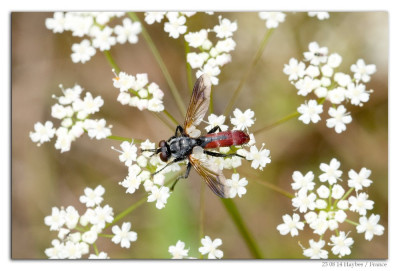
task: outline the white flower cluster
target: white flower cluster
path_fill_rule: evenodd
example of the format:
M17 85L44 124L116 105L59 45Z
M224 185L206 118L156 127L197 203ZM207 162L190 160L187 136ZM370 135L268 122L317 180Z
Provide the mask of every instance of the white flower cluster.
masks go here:
M333 254L339 257L350 255L354 240L343 231L339 231L339 227L341 223L346 222L356 226L357 233L364 233L365 239L371 241L374 235L382 235L384 231L384 227L378 224L380 216L372 213L367 219L367 212L373 209L374 202L368 199L368 194L360 191L369 186L373 183L369 178L371 173L370 169L362 168L358 173L352 169L348 172L348 178L347 186L350 188L346 191L338 181L342 181L341 178L343 173L340 169L340 163L337 159L333 158L329 164L323 163L320 164L320 169L323 173L319 177L320 185L316 188L317 184L314 181L314 173L310 171L304 175L298 171L295 171L292 176L293 179L292 188L297 191L292 201L292 206L300 213L304 214L305 223L301 221L299 214L295 213L291 216L287 214L283 216L284 223L277 226L277 230L283 235L290 233L292 237L299 234L299 230L303 230L306 222L316 235L318 235L317 241L309 240L310 249L302 247L304 256L314 259L324 259L328 258L328 251L323 249L325 242L323 239L330 231L334 233L331 236L329 245ZM349 220L347 216L353 214L359 215L359 223Z
M154 155L150 152L143 152L138 156L137 152L138 148L132 143L125 141L120 146L121 150L113 149L120 153L119 160L128 167L128 176L119 184L126 188L126 193L132 194L143 184L144 189L149 193L148 202L156 202L156 208L163 209L171 192L168 187L164 186L165 174L170 172L181 171L181 165L186 165L189 161L184 161L170 165L160 172L152 177L151 174L156 172L163 168L167 163L163 162L158 155ZM255 145L255 140L253 134L250 134L250 142L245 145L250 146L249 150L244 149L247 146L222 147L218 148L220 153L228 154L236 152L252 162L251 167L262 170L267 164L271 162L269 150L263 148L264 144L259 150ZM201 153L209 162L208 164L221 170L226 169L235 169L242 165L241 158L237 156L229 157L214 157ZM230 120L234 126L233 130L242 130L250 128L254 123L254 112L248 109L244 112L238 109L234 109L234 116ZM226 180L226 186L230 187L229 194L230 197L241 196L247 192L246 187L248 181L244 178L240 178L239 174L235 173L230 178ZM229 128L224 123L226 118L222 115L218 116L211 113L208 117L207 127L205 127L207 132L215 126L219 126L223 132ZM148 139L140 144L140 149L144 150L155 149L155 143L150 142Z
M133 22L128 18L124 18L121 25L116 25L112 28L106 25L115 17L121 17L126 14L123 12L55 12L52 18L47 18L45 22L46 27L56 33L61 33L65 31L71 31L73 36L82 37L86 37L79 43L72 44L72 51L71 58L74 63L86 63L96 52L96 48L101 51L110 50L110 48L118 43L123 44L127 42L134 44L138 42L138 35L141 31L141 26L139 22Z
M148 74L136 74L136 76L130 75L126 73L121 71L117 76L113 78L113 83L114 87L119 89L120 91L117 99L121 104L136 107L140 110L147 109L154 112L160 112L164 110L163 100L164 94L157 84L153 82L149 84L148 78Z
M90 119L89 116L99 111L104 102L100 95L94 98L90 92L86 92L85 97L81 99L81 94L83 90L81 86L77 85L71 88L65 89L60 85L60 87L64 95L60 97L53 96L58 102L51 107L51 117L61 120L61 126L55 130L51 121L47 121L44 125L38 122L34 125L34 132L30 132L30 137L33 142L37 142L39 147L43 143L51 140L56 135L57 139L54 147L62 152L70 151L71 143L81 136L85 132L87 132L89 137L93 139L94 138L98 140L103 139L111 135L111 126L106 127L106 121L103 119Z
M297 94L301 96L306 96L313 92L316 96L318 100L312 99L307 101L297 109L300 114L299 120L306 124L311 122L316 123L321 120L320 114L324 111L322 103L326 100L331 103L328 113L331 118L326 120L326 124L328 128L334 128L338 134L346 130L346 125L353 121L350 114L342 103L349 102L353 105L361 106L370 99L369 97L373 90L367 90L365 84L370 81L370 77L376 70L376 66L372 64L366 65L364 60L360 59L354 64L350 68L353 73L353 77L342 72L336 72L342 61L342 57L336 53L328 55L328 48L319 46L317 42L311 42L309 45L309 51L304 53L305 62L309 62L308 66L303 62L291 57L289 64L285 64L283 72L289 76L289 80L298 90Z
M311 17L316 17L320 20L330 19L329 18L330 16L328 12L308 12L308 16Z
M230 52L234 50L236 46L235 42L232 38L233 34L237 29L237 22L232 22L226 18L219 17L219 24L215 25L212 29L202 29L196 32L190 32L185 35L185 40L190 47L197 49L197 52L189 52L187 55L187 61L193 69L199 69L196 73L196 77L199 78L204 73L210 76L212 85L218 85L219 81L218 76L221 72L220 68L231 61L231 57ZM209 39L209 32L213 32L218 40L214 46L213 42Z
M266 27L269 29L278 27L279 23L283 23L285 20L286 14L285 14L281 12L259 12L259 17L263 20L265 20Z
M83 215L79 215L78 211L71 205L66 208L62 208L53 207L51 215L45 217L44 221L46 225L50 227L50 231L58 231L58 238L52 241L52 247L45 250L45 254L51 259L79 259L84 255L89 253L91 245L95 246L95 243L99 236L105 228L107 223L112 223L114 219L113 208L108 205L102 206L100 205L103 200L103 196L105 189L100 185L94 189L88 188L84 188L84 195L80 196L80 202L86 205L87 209ZM113 236L112 240L116 245L120 243L121 247L130 248L130 242L137 241L137 236L136 232L130 231L131 223L125 222L120 229L117 225L112 227ZM98 253L97 249L95 249L96 254L90 254L88 259L109 259L107 253L103 252Z
M222 240L219 238L212 240L209 236L205 236L205 237L201 239L202 246L199 248L199 252L203 255L207 255L208 259L221 259L223 256L223 251L217 248L222 245ZM172 259L195 259L192 257L188 257L188 255L189 249L185 249L185 243L179 240L176 244L175 246L169 246L168 252L172 255Z
M118 183L126 189L126 193L132 194L140 188L141 183L148 194L148 202L156 202L156 208L160 209L164 208L170 195L170 189L164 185L165 176L163 174L173 171L179 171L180 167L179 164L174 164L165 168L162 174L156 174L153 179L151 176L151 172L155 172L165 166L167 164L161 160L158 155L151 156L152 153L148 152L144 152L138 156L137 153L137 147L132 143L125 141L120 146L122 150L113 149L120 153L119 160L125 164L128 168L128 175L122 182ZM141 149L155 149L155 144L147 140L139 145Z

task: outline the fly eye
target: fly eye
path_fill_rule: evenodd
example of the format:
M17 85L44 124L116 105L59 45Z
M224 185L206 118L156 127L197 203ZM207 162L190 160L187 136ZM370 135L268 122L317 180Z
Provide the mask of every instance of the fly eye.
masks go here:
M159 142L159 147L164 147L166 144L165 140L163 140Z
M161 152L160 154L160 158L163 162L167 162L168 160L168 156L166 152Z

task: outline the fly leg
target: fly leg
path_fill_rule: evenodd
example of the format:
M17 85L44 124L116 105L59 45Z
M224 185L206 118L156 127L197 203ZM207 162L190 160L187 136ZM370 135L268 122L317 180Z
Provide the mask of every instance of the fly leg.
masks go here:
M217 131L221 132L222 131L220 127L218 126L216 126L212 128L207 134L211 134Z
M151 174L151 176L153 176L165 169L167 167L174 163L182 161L186 159L185 157L181 158L177 157L179 158L176 158L172 161L166 164L164 167L157 171Z
M217 153L205 150L204 149L204 153L211 156L218 157L229 157L236 156L246 159L245 157L236 153L229 154Z
M189 178L188 177L192 166L190 162L189 161L187 166L185 175L182 175L180 176L176 179L171 187L171 191L173 191L176 184L177 184L178 180L183 179Z
M178 125L175 132L175 137L176 137L180 136L178 134L179 131L180 135L183 135L184 129L183 130L182 126Z

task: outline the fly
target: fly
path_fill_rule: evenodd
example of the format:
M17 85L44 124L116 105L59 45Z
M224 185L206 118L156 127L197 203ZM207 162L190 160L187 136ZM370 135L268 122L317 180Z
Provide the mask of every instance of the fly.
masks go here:
M195 83L185 119L184 126L177 126L174 136L166 140L160 140L158 149L144 149L141 151L149 151L155 154L160 154L160 159L165 162L169 162L162 168L151 175L157 174L170 165L188 159L185 176L183 175L177 178L171 188L172 190L179 179L188 177L192 166L206 183L213 192L220 197L225 198L229 195L225 185L226 179L220 169L215 167L209 159L201 159L195 154L202 153L216 157L226 157L237 156L242 158L246 158L236 153L230 154L225 154L209 150L220 147L239 146L248 143L250 139L248 134L242 131L237 130L227 131L221 131L219 126L212 128L207 134L202 136L196 128L200 123L208 110L210 101L211 85L210 79L207 75L203 74Z

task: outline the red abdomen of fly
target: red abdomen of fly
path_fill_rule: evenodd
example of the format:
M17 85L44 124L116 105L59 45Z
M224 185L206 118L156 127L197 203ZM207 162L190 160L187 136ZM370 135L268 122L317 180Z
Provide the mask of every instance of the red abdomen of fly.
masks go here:
M235 131L227 131L216 133L208 134L204 136L204 140L206 144L204 146L205 149L212 148L225 147L237 145L242 145L248 143L250 139L249 135L242 131L238 130L233 130Z

